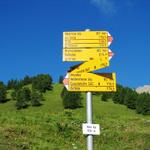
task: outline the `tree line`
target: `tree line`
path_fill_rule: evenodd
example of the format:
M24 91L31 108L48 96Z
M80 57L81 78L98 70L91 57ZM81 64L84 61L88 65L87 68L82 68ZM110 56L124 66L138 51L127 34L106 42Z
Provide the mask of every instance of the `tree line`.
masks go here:
M117 85L117 92L113 93L109 92L111 93L101 93L101 97L102 101L109 101L107 100L112 99L114 103L116 103L124 105L131 109L135 109L137 113L140 113L144 115L150 115L150 94L148 93L142 93L140 94L135 91L137 90L128 87L124 87L121 85Z
M135 91L137 90L128 87L124 87L121 85L117 84L117 92L94 92L93 95L95 95L100 96L102 101L107 101L110 99L115 103L121 104L126 106L131 109L135 109L137 113L140 113L144 115L150 115L150 94L148 93L142 93L140 94ZM70 92L63 88L61 95L63 102L63 104L64 108L68 108L72 109L82 107L82 100L81 93L77 92ZM59 81L59 83L62 83L62 76L60 76Z
M135 91L137 90L128 87L124 87L121 85L117 85L117 92L94 92L93 95L95 95L100 96L102 101L107 101L110 99L115 103L121 104L126 106L131 109L135 109L137 113L140 113L144 115L150 115L150 94L148 93L142 93L140 94ZM82 101L81 92L70 92L63 88L61 95L63 102L64 109L65 108L69 108L71 109L78 108L82 107ZM59 81L59 83L62 83L62 76L60 76Z
M49 90L53 90L52 83L52 77L48 74L40 74L38 75L33 77L25 76L22 80L12 79L8 81L7 85L0 81L0 103L4 103L8 101L7 96L7 92L11 90L11 99L15 101L16 101L15 105L17 109L27 108L29 106L38 106L42 105L42 101L44 100L43 93L44 93ZM144 115L150 115L150 94L148 93L144 93L138 94L135 90L128 87L124 87L121 85L117 85L117 92L113 93L109 92L110 93L106 92L92 93L95 95L100 96L102 101L108 101L110 98L115 103L121 104L126 106L131 109L135 109L137 113L140 113ZM70 92L65 89L64 87L61 93L62 103L65 109L73 109L83 107L82 102L82 96L81 92ZM63 80L63 76L59 76L59 83L61 83L62 85Z
M44 93L48 90L52 90L53 89L52 84L52 77L48 74L40 74L38 75L33 77L25 76L22 80L12 79L8 81L7 85L6 85L2 82L0 82L0 103L6 103L4 102L8 101L7 96L8 90L12 92L10 92L11 98L12 100L16 101L15 105L17 109L21 109L26 108L31 105L32 106L38 106L42 105L42 101L44 100L43 93ZM30 85L32 86L29 86Z

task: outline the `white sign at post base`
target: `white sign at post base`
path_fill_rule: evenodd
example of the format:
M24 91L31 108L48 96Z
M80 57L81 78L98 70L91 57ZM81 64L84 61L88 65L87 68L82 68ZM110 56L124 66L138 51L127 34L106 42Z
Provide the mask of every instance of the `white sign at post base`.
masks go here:
M86 123L82 124L82 126L83 134L88 135L100 135L100 125L98 124L89 124Z

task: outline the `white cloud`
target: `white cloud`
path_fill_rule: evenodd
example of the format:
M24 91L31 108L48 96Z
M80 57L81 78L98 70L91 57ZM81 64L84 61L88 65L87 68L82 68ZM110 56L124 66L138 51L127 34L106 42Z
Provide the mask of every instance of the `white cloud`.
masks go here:
M117 10L115 4L113 0L91 0L91 3L99 8L101 12L105 14L106 15L111 15L115 14Z

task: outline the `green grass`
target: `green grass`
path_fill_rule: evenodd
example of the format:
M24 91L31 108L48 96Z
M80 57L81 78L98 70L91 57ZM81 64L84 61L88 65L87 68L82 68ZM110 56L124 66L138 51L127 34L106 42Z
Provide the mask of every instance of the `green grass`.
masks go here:
M86 137L82 133L82 128L81 130L82 123L86 122L85 95L83 93L83 101L84 107L79 109L73 110L64 110L62 105L62 101L60 97L60 93L62 89L62 85L56 84L55 83L53 91L46 92L44 96L46 100L44 101L42 106L38 107L30 107L26 109L17 111L14 105L15 105L15 101L10 100L10 101L4 104L0 104L0 150L22 150L26 149L35 150L71 150L75 149L82 150L86 149ZM94 149L97 150L150 150L150 116L143 116L135 113L135 111L129 109L122 105L114 104L111 100L108 102L102 102L99 96L93 96L93 122L100 124L101 128L101 132L100 136L94 136Z

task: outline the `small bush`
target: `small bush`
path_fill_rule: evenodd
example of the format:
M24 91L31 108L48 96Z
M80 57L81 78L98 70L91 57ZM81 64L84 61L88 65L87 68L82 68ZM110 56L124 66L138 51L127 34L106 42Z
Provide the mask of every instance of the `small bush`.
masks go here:
M60 76L59 79L59 83L62 84L63 82L63 76Z
M14 90L11 94L11 99L13 100L17 100L17 90Z
M126 95L124 97L124 103L128 108L135 109L136 107L137 96L138 96L137 92L129 88L126 88Z
M37 76L33 78L32 84L32 88L39 91L43 93L47 91L45 90L52 90L52 79L50 75L46 74L39 74L41 75L37 75Z
M102 101L108 101L108 99L112 98L112 93L108 92L103 92L101 98Z
M44 99L42 93L37 92L39 91L33 90L31 94L31 105L34 106L40 106L41 105L41 101L45 100Z
M31 99L31 92L29 88L26 87L18 90L15 90L12 94L12 98L17 101L16 104L16 108L18 109L22 109L28 107L29 103L29 102Z
M21 90L18 90L16 94L16 98L17 102L16 103L16 108L18 109L22 109L28 107L28 103L29 99L26 95L26 93L24 89L19 89Z
M0 103L3 103L7 101L7 100L6 96L7 92L6 88L3 82L0 82Z
M73 109L82 107L82 101L81 103L82 100L81 93L77 92L70 92L68 91L64 88L62 91L61 96L63 101L63 105L65 109Z
M142 113L144 115L150 115L150 94L146 93L141 93L143 94L139 94L137 99L136 106L136 110L138 113Z

